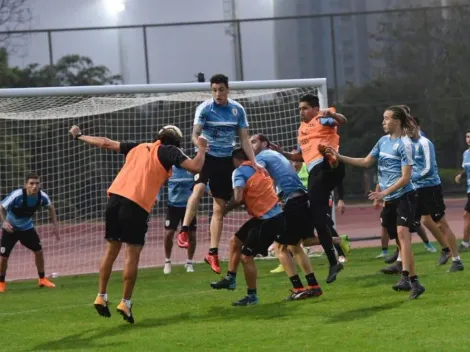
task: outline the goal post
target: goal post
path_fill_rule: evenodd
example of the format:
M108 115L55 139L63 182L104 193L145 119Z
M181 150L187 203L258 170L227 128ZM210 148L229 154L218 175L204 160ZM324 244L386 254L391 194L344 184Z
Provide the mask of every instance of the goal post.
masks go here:
M41 178L42 190L49 195L57 210L60 223L61 240L57 242L53 237L47 212L41 210L35 217L35 223L43 243L47 272L63 275L90 273L98 270L104 242L104 215L106 203L106 191L125 160L122 155L94 148L72 140L68 135L69 128L75 124L80 126L85 134L107 137L116 140L150 141L162 126L172 124L180 127L184 136L183 150L190 155L194 154L191 138L195 109L203 101L211 97L209 82L203 83L128 85L77 87L0 89L0 195L2 199L15 189L22 187L26 172L37 172ZM287 149L295 146L299 122L298 103L300 96L309 93L319 96L321 108L328 108L326 78L231 82L230 97L243 105L247 113L250 134L265 133L273 141ZM165 257L163 243L166 206L166 187L163 188L161 201L152 210L145 248L141 257L141 266L163 266ZM11 254L7 276L9 280L36 277L33 255L19 244ZM198 212L197 250L194 259L199 262L209 247L209 209L212 203L206 194ZM227 259L228 240L248 216L241 210L230 214L225 220L219 253L222 259ZM172 259L174 264L186 262L186 252L174 245ZM123 266L123 259L121 255L113 269L120 270Z

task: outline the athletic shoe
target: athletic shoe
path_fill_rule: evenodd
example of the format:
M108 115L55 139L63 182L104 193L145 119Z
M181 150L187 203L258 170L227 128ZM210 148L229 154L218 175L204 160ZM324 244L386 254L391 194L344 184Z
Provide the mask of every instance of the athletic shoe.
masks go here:
M39 287L55 288L55 284L54 284L51 282L46 278L41 278L43 279L39 279L38 282Z
M402 276L398 283L392 286L393 290L398 291L411 291L412 288L411 285L410 281L408 277L404 277Z
M399 253L398 254L398 250L396 250L393 254L385 259L384 262L388 264L391 264L397 261Z
M270 270L270 273L281 273L285 271L282 265L283 264L279 264L279 266L274 269Z
M307 295L307 298L316 297L322 296L323 292L320 286L308 286L306 291Z
M286 301L299 300L308 298L308 294L306 289L304 288L300 288L302 289L293 289L291 290L291 294L285 298Z
M384 258L388 256L388 252L382 251L381 252L381 253L375 257L377 259Z
M385 273L383 274L394 275L401 274L402 270L402 262L400 261L396 261L396 262L389 266L381 269L380 272Z
M0 293L4 293L6 290L6 282L0 282Z
M438 261L438 265L443 265L447 264L448 261L451 256L451 255L450 251L441 251L441 253Z
M187 231L180 231L177 237L177 245L181 248L188 248L189 246L189 232Z
M216 255L206 254L204 259L207 264L209 264L212 270L213 271L217 274L220 274L221 272L218 255Z
M164 274L170 274L172 270L172 266L171 261L169 262L165 262L163 270Z
M425 292L425 288L417 281L412 283L411 284L411 291L409 297L410 300L418 298L421 295Z
M128 308L125 302L121 301L117 307L117 310L121 315L125 321L131 324L134 324L134 318L132 312L132 307Z
M257 295L253 294L249 294L251 295L248 295L238 301L232 303L232 306L245 306L258 304L259 301Z
M349 237L346 235L342 235L340 236L342 240L339 245L341 247L345 254L349 254L351 249L349 241Z
M343 270L344 267L342 263L338 262L337 264L330 266L329 271L328 278L327 276L326 283L328 284L333 283L336 279L337 274L342 270Z
M318 150L323 157L326 157L329 163L332 168L336 168L338 166L339 162L333 149L330 147L321 144L319 145L318 146Z
M429 243L424 244L425 248L428 252L435 253L437 251L436 248L432 245L433 244L429 242Z
M107 301L102 297L98 295L95 300L94 302L94 306L99 315L105 317L111 317L111 315L108 304L110 303Z
M220 279L219 281L213 282L210 283L210 286L214 289L221 290L219 289L235 290L236 288L236 281L234 278L226 276L226 277Z
M343 264L344 263L348 260L347 259L345 256L339 256L338 258L338 262Z
M464 270L464 266L460 259L456 261L453 261L451 266L448 271L449 272L453 272L462 271Z
M470 250L470 246L466 246L461 242L458 247L459 252L469 251Z
M189 263L186 263L185 266L186 272L189 273L193 273L194 271L194 269L193 264Z

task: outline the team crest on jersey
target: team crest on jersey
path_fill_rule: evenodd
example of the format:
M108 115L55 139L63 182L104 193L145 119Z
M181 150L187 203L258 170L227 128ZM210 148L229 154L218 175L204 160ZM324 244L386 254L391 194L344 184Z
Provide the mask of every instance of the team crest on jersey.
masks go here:
M5 247L1 247L0 249L0 253L3 254L6 252L6 248Z
M199 177L199 174L196 174L194 177L194 181L198 181Z
M167 226L167 228L170 224L170 220L166 220L165 222L165 226Z
M415 151L418 152L419 150L419 145L416 145L415 147Z
M399 146L399 145L397 142L395 145L394 143L393 149L394 151L398 150Z
M235 108L233 108L232 111L233 115L236 116L238 115L238 110Z

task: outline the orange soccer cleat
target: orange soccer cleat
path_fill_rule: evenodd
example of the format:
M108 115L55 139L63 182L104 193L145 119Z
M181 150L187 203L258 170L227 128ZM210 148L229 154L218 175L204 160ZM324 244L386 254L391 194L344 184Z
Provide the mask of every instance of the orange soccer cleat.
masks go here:
M55 284L51 282L46 278L41 278L43 279L39 279L38 283L39 287L55 288Z

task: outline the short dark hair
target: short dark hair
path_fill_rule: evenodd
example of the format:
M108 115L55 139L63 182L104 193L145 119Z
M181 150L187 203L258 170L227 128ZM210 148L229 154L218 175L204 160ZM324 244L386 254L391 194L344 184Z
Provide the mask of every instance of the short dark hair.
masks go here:
M39 175L37 173L31 172L26 175L24 180L26 184L30 179L39 179Z
M261 142L265 142L267 143L267 147L269 147L271 144L269 138L264 134L261 133L254 135L257 136L260 141Z
M319 98L316 96L312 94L306 94L302 96L301 95L299 102L306 102L311 108L319 107Z
M215 74L210 78L210 82L211 86L214 84L224 84L228 89L229 85L229 80L227 76L223 74Z
M248 157L243 149L244 148L237 148L233 150L232 154L232 158L240 160L248 161L249 160Z

